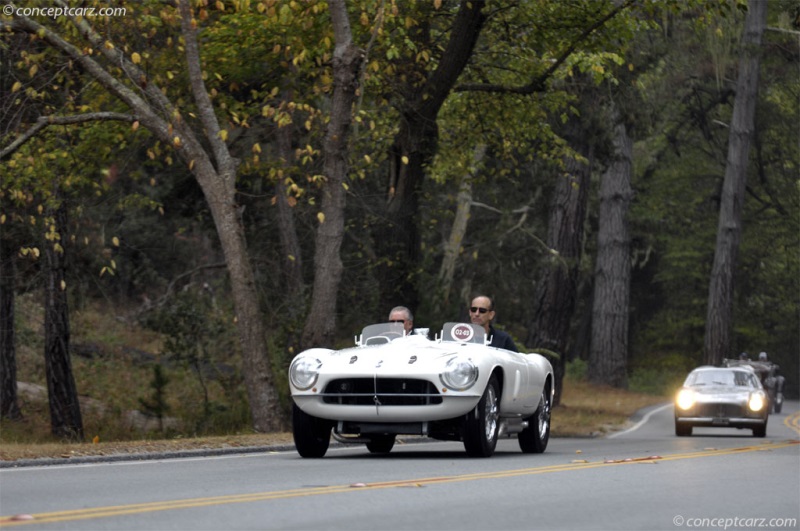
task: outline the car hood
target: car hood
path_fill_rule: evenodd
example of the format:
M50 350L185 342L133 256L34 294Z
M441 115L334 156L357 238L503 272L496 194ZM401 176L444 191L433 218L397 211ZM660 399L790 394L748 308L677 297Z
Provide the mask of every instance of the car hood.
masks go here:
M343 368L348 367L352 370L362 370L366 368L373 370L377 368L387 369L389 368L406 367L410 365L427 364L441 360L445 360L456 354L470 352L468 346L455 343L439 343L430 341L423 337L408 336L403 338L399 338L387 344L351 348L335 351L329 351L326 356L320 358L324 366L329 370L335 367Z
M696 386L698 387L690 387L696 394L702 397L718 397L722 396L729 397L748 397L754 389L732 386Z

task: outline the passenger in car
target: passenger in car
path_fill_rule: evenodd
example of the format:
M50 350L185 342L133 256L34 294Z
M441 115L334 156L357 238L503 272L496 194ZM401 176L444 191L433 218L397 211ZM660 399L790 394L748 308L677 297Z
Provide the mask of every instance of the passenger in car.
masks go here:
M395 306L390 312L388 319L388 321L394 323L398 322L403 323L406 335L410 335L414 333L413 325L414 325L413 315L409 308L402 306Z
M490 339L489 346L503 348L512 351L517 352L518 350L514 342L508 334L493 327L492 322L496 314L495 309L494 302L491 297L484 295L480 295L473 298L469 308L469 312L471 323L476 324L483 327Z

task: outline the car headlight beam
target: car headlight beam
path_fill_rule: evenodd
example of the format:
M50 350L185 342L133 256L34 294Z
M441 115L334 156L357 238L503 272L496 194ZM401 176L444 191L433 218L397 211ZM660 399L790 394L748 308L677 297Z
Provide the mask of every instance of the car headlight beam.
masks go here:
M455 356L446 362L445 369L440 374L440 381L448 388L457 391L463 391L473 386L478 378L479 372L478 368L471 359L459 356Z
M766 403L765 398L762 393L757 392L751 394L748 401L748 406L751 411L756 412L761 411L765 407Z
M678 394L675 402L678 407L682 410L687 410L693 407L696 401L695 394L691 389L681 389Z
M316 382L318 378L320 369L322 362L318 359L310 357L301 357L294 360L291 365L289 372L290 380L293 386L301 390L306 390L312 387Z

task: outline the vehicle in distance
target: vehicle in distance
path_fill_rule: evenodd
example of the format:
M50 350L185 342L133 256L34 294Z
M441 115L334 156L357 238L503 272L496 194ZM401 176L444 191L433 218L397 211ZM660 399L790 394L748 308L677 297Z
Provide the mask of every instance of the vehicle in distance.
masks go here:
M340 350L313 348L298 354L290 365L289 378L293 407L293 438L301 457L323 457L329 448L331 436L340 442L364 444L371 453L390 453L398 435L419 435L441 440L462 441L469 457L490 457L494 452L498 438L516 436L523 453L544 453L549 440L551 408L554 394L554 380L551 363L543 355L518 353L490 346L483 328L469 323L447 323L433 341L425 334L406 334L401 323L380 323L367 326L356 339L356 346Z
M690 372L676 397L674 406L675 418L675 435L680 436L691 436L694 427L723 427L745 429L751 429L754 436L765 438L768 418L768 398L758 377L751 367L745 366L731 368L706 366L697 368Z

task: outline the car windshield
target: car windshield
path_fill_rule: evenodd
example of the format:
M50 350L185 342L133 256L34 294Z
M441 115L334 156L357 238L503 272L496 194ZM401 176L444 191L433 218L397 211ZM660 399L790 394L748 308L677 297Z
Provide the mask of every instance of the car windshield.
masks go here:
M702 386L711 385L724 386L753 387L752 376L743 371L719 370L705 370L692 373L688 379L686 384L690 386Z

